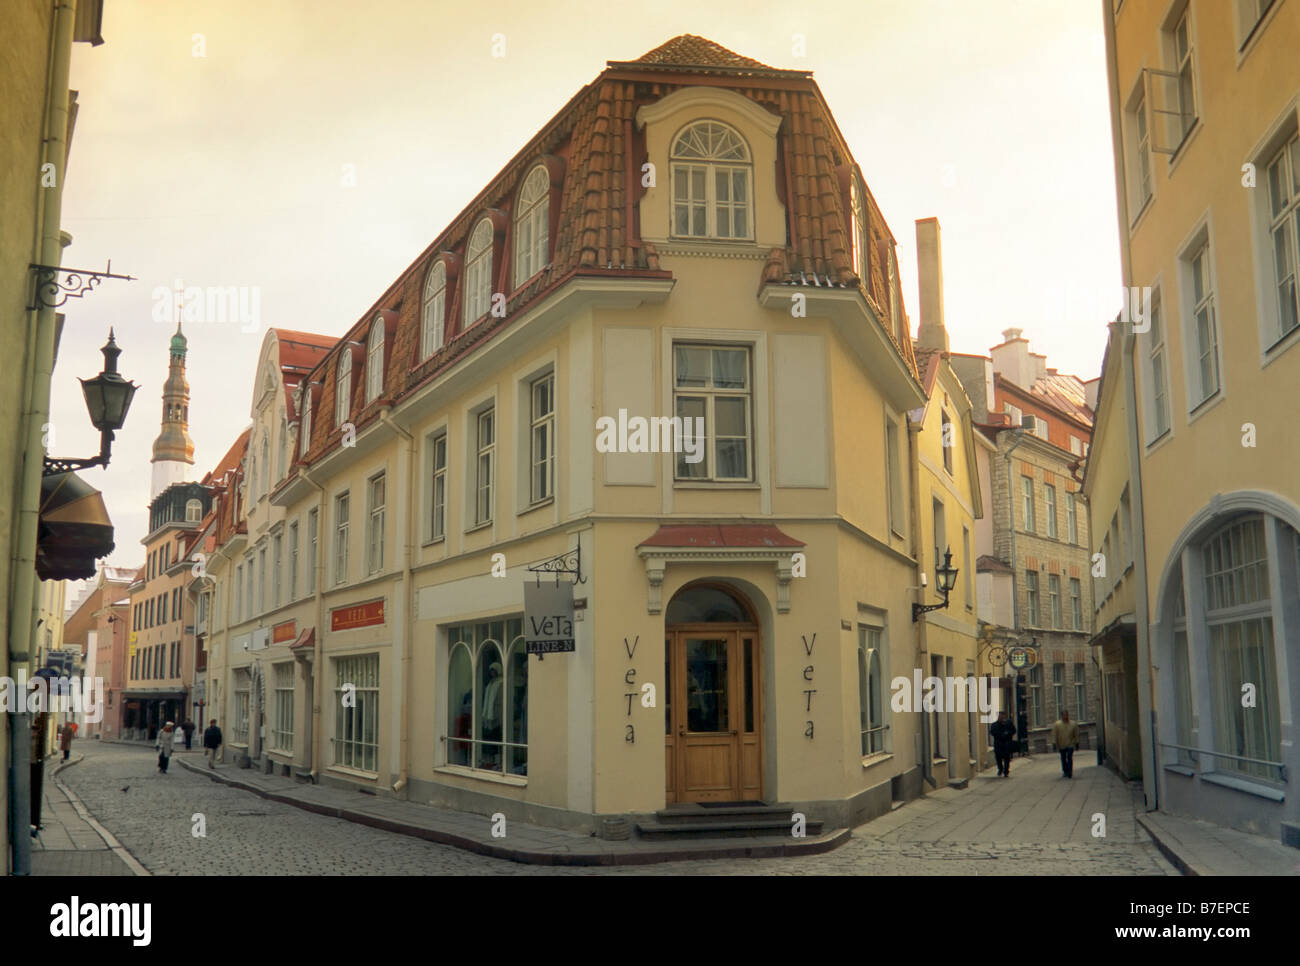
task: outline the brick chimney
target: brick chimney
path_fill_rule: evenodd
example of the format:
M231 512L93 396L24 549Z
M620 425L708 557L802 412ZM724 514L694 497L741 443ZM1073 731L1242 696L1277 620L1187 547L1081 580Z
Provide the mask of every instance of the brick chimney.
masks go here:
M939 219L932 217L915 221L916 229L920 323L917 342L920 347L948 352L949 344L944 321L942 263Z

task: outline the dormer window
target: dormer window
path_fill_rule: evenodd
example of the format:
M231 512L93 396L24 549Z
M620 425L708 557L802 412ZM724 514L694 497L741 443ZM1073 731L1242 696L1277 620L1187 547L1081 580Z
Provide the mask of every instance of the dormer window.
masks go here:
M368 404L378 398L383 389L384 327L382 317L377 317L372 324L368 344L366 366L366 403Z
M444 339L446 296L446 267L442 261L438 261L428 272L424 288L422 314L421 347L421 359L426 359L443 346Z
M533 169L526 179L520 193L515 228L514 274L516 287L520 286L544 267L547 261L549 234L549 181L546 168L540 165Z
M753 237L751 186L752 159L748 146L738 133L719 122L701 121L688 126L674 141L671 153L673 212L672 223L674 236L692 238L749 239Z
M301 394L300 411L300 453L305 457L310 447L312 407L312 395L310 385L305 385Z
M491 299L492 243L493 230L490 220L485 218L480 221L470 237L467 247L464 280L464 325L467 329L487 313Z
M186 522L195 523L201 522L202 512L202 505L200 500L196 499L189 499L186 504Z
M351 367L352 362L350 348L346 343L336 365L336 425L341 427L348 420L350 413Z

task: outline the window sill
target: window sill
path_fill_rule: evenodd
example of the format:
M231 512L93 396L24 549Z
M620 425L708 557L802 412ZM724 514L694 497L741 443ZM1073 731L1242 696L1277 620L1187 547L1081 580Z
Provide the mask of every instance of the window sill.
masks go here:
M1186 151L1204 126L1198 114L1193 120L1191 128L1187 131L1169 159L1168 177L1172 178L1173 172L1180 162L1186 156Z
M521 507L517 510L517 515L521 516L554 504L555 500L554 496L549 496Z
M1167 764L1163 766L1165 771L1191 778L1195 776L1195 769L1190 766L1179 764Z
M526 787L529 780L525 777L474 769L466 766L450 765L442 766L436 766L433 770L435 774L448 774L517 787Z
M446 538L445 535L436 537L426 541L421 544L422 548L427 548L446 543Z
M1277 339L1263 351L1261 358L1261 369L1265 368L1288 350L1300 343L1300 327L1297 327Z
M892 752L885 751L883 752L878 752L865 756L861 757L861 764L864 769L892 760L894 756Z
M1280 788L1254 780L1227 775L1215 772L1201 774L1201 782L1218 785L1248 794L1278 802L1285 801L1285 792Z
M1282 5L1282 0L1275 0L1251 28L1249 32L1238 48L1237 54L1236 69L1240 70L1244 62L1258 45L1261 36L1266 32L1268 24L1276 12Z
M697 481L674 480L673 488L686 490L693 489L759 490L763 489L760 484L747 481Z
M1188 412L1188 426L1212 410L1225 399L1225 394L1221 385L1215 392L1200 402Z
M331 765L326 768L326 772L354 779L359 779L371 782L376 782L379 777L378 772L369 772L345 766L337 765Z
M464 533L468 534L477 532L491 527L493 523L493 520L488 520L465 529Z
M1146 214L1152 207L1154 200L1154 190L1146 198L1131 221L1129 232L1130 237L1135 234L1141 222L1143 221Z
M1146 455L1149 455L1172 437L1172 430L1167 428L1160 435L1146 443Z

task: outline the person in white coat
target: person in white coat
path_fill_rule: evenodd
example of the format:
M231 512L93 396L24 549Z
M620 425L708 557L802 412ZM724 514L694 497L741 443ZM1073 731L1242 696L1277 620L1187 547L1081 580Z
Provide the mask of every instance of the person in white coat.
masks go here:
M158 735L156 745L159 753L158 766L160 773L166 774L170 758L172 754L175 738L174 722L168 721Z

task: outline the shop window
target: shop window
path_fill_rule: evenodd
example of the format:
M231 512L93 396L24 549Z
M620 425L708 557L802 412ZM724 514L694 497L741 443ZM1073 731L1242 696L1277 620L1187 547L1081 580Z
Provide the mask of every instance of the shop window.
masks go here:
M527 776L528 661L523 634L523 618L516 617L449 627L448 631L447 764L519 776Z

